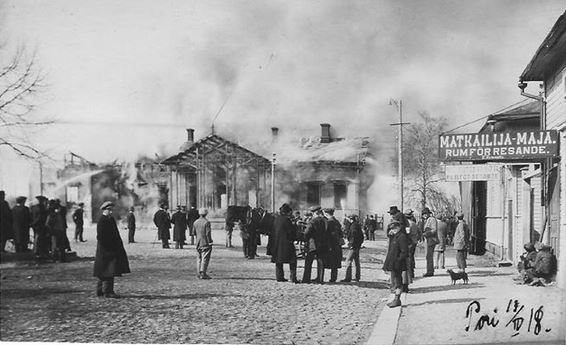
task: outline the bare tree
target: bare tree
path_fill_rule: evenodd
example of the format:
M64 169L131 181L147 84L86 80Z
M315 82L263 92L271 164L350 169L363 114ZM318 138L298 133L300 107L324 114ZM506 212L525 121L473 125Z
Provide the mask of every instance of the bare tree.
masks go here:
M8 44L0 44L0 147L7 147L23 157L36 158L44 155L37 147L30 138L33 129L38 126L52 124L53 120L38 117L34 112L38 102L38 95L45 89L44 75L37 66L35 55L28 56L25 48L19 48L10 54Z
M437 184L441 179L441 166L438 154L438 136L443 132L447 125L446 118L436 118L430 115L426 112L419 112L420 121L412 124L406 127L407 131L403 145L403 171L407 184L407 189L417 192L416 196L409 195L408 201L415 203L420 203L422 207L428 206L438 210L439 209L445 210L453 208L454 201L441 190Z

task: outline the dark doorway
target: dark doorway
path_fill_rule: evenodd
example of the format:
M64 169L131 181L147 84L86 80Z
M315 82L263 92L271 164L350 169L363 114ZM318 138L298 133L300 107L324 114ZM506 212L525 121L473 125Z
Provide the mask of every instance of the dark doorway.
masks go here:
M486 234L486 224L487 202L487 181L474 181L472 188L473 201L472 204L472 216L471 239L471 245L470 254L479 255L485 254Z

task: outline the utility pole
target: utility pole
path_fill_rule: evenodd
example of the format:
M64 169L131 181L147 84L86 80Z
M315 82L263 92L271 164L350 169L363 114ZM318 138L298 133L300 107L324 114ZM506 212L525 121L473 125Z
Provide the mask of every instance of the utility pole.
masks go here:
M271 176L271 204L272 212L274 215L275 211L275 173L276 157L276 153L272 153Z
M390 99L389 105L394 105L397 107L399 115L399 122L397 123L389 124L392 126L399 126L398 131L398 174L400 190L399 192L400 196L400 208L402 212L404 209L404 197L403 193L404 189L403 166L403 150L402 152L403 146L402 147L403 139L403 125L408 123L403 123L402 118L402 100Z
M40 177L39 182L40 191L40 195L44 195L44 190L43 173L43 165L41 161L42 160L38 160L39 166L39 173Z

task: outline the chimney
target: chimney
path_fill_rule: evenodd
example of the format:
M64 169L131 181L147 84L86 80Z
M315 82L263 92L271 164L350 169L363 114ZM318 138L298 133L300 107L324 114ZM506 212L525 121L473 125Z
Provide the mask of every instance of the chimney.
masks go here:
M331 142L330 133L330 124L322 123L324 124L320 124L321 128L321 143L329 143Z
M188 128L186 129L187 133L187 141L182 144L179 149L181 150L179 151L184 151L190 148L194 143L194 129L190 128Z
M194 129L190 128L188 128L186 129L187 133L187 142L192 143L194 142Z
M272 135L272 141L276 141L278 137L279 128L277 127L271 127Z

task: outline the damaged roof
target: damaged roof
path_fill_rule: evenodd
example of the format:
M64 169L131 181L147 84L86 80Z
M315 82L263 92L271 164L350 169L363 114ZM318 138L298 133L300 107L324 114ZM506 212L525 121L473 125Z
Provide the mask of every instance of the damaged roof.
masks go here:
M285 145L285 147L280 146L277 155L277 160L283 162L298 162L303 163L310 162L332 164L346 163L351 164L364 164L368 153L369 137L360 137L334 140L328 143L322 142L321 137L307 137L300 139L297 145Z
M544 40L527 66L521 75L520 80L523 81L542 81L548 78L550 74L551 74L559 68L564 65L566 53L566 10L559 18L547 36Z
M227 161L241 164L268 165L272 163L264 157L253 152L239 145L214 134L212 134L190 145L187 149L162 161L161 164L168 165L184 165L196 168L199 164L204 162L209 163L222 163Z

